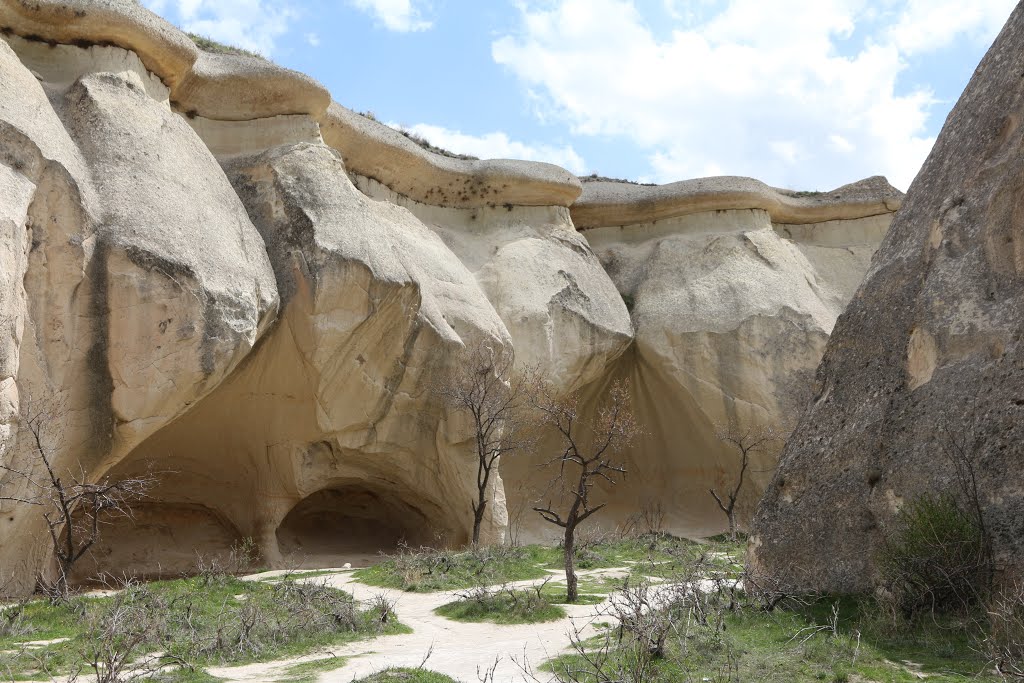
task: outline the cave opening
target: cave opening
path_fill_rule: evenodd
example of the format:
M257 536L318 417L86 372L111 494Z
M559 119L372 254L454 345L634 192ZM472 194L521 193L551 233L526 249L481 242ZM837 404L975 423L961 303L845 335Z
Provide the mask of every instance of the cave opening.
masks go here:
M154 501L133 504L130 516L116 516L106 521L95 545L76 564L71 578L74 583L86 583L109 578L167 579L196 573L200 566L222 566L229 560L231 549L241 543L242 535L234 525L216 510L202 505Z
M354 566L367 566L380 560L380 553L392 553L403 543L413 546L430 544L433 539L433 531L430 521L420 508L392 492L372 488L360 483L322 489L300 501L287 515L277 530L278 545L289 566L308 568L338 567L350 562Z

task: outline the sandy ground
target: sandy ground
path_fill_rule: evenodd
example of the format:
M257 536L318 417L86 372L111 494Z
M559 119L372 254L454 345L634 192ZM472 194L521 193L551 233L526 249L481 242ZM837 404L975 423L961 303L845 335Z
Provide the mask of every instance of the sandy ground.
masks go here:
M411 634L384 636L341 646L299 658L235 667L210 668L210 674L234 682L264 682L286 677L286 668L297 663L333 656L350 658L342 668L322 674L318 683L346 683L389 667L423 667L446 674L463 683L480 681L485 672L497 663L492 680L496 683L552 680L550 675L534 671L535 679L525 676L520 664L535 669L546 660L566 650L570 644L570 633L577 628L585 638L594 633L593 624L610 621L601 613L602 605L567 605L568 618L543 624L507 625L456 622L434 614L434 609L455 599L455 592L413 593L368 586L353 580L349 571L316 578L351 592L356 599L366 601L381 593L396 601L396 611L401 622L414 630ZM581 576L622 576L627 572L621 568L580 572ZM564 584L564 572L553 572L554 582ZM272 572L247 578L258 579L272 578L276 573ZM521 582L524 586L536 582Z

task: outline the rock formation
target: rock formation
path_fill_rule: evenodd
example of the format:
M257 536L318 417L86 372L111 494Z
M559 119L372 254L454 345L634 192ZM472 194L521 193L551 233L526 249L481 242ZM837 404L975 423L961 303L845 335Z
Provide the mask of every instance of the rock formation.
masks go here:
M654 188L581 182L558 166L518 161L469 161L429 153L396 132L340 106L312 79L257 58L203 53L181 32L129 0L0 0L0 340L0 464L24 469L35 462L18 415L51 410L49 446L58 470L95 477L152 471L160 483L133 516L108 528L82 570L174 574L249 537L269 564L328 564L407 542L460 544L469 536L475 469L468 426L439 406L429 390L478 338L515 350L518 362L540 367L560 391L582 390L591 402L614 377L630 376L650 436L629 453L632 481L603 523L621 523L645 500L664 507L667 529L688 534L720 529L726 520L710 517L706 487L730 473L732 462L712 437L712 423L734 417L745 423L783 424L805 390L836 317L849 298L901 197L877 178L815 197L784 193L747 179L710 179ZM48 566L48 548L37 509L0 500L0 586L26 591ZM499 542L537 483L529 458L507 462L495 484L485 536ZM514 525L526 537L544 533L537 521ZM6 496L22 484L9 474L0 477Z
M786 193L746 178L714 178L657 186L587 181L582 197L571 207L572 216L631 309L636 341L587 392L592 404L616 377L630 378L634 404L646 432L624 456L629 475L613 494L612 524L642 514L641 525L663 516L664 528L708 535L722 531L725 519L707 490L733 483L739 456L716 437L716 430L732 421L744 427L762 425L785 429L810 389L811 377L835 320L857 286L900 201L900 194L879 177L824 193ZM514 511L526 506L529 498L521 495L544 485L530 458L504 465L505 477L534 479L534 487L518 488L510 498ZM765 450L753 465L753 480L741 501L745 511L753 507L771 473L777 451Z
M987 523L993 533L997 563L1018 574L1024 560L1024 501L1016 471L1022 439L1024 404L1020 382L1024 360L1021 332L1024 321L1024 129L1019 125L1024 115L1024 6L1018 6L978 69L949 118L852 302L836 325L814 383L814 391L756 515L749 559L752 568L802 587L844 592L867 590L872 582L874 553L899 507L925 492L959 491L949 455L960 447L973 459Z

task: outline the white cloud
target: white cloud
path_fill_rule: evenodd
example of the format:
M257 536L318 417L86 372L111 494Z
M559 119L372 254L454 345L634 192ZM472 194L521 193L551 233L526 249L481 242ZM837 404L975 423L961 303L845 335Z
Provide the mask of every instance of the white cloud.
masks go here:
M927 87L896 87L910 53L942 47L962 35L990 40L1008 14L1014 0L881 0L872 5L866 0L729 0L668 32L654 33L631 0L524 0L519 3L522 29L493 42L492 58L512 71L539 101L545 118L566 120L574 134L624 137L646 151L655 179L664 182L703 175L711 169L758 177L773 184L825 190L868 175L883 173L897 186L906 189L934 142L927 132L928 113L935 100ZM932 15L933 7L960 7L958 13ZM666 2L666 8L711 6L703 1L692 4ZM868 27L877 34L863 36Z
M1001 28L1018 0L907 0L906 5L888 31L887 39L907 54L923 53L940 49L949 45L960 35L967 35L970 39L983 43L991 41Z
M389 30L400 32L410 32L427 30L432 27L432 22L423 18L421 9L415 6L413 0L350 0L351 5L360 10L371 14Z
M511 140L505 132L493 132L475 136L437 126L426 124L417 124L401 128L425 139L435 146L457 153L470 155L485 159L505 158L547 162L561 166L577 174L584 174L586 166L583 158L570 146L557 146L545 144L532 144ZM387 124L396 128L401 127L394 124Z
M298 17L298 13L289 3L276 0L143 0L143 4L152 11L165 16L173 9L174 15L167 17L177 23L186 31L203 35L212 39L269 56L275 52L277 39L287 33L291 22Z
M319 47L321 42L319 36L315 33L306 33L305 38L306 42L312 47Z

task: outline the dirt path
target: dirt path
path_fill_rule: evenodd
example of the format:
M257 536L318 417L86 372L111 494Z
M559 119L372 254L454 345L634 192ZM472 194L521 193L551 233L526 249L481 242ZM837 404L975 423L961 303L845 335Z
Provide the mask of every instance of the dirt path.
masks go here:
M358 600L366 601L381 593L396 601L396 609L400 621L414 630L412 634L390 635L344 645L301 658L235 667L210 668L209 673L232 682L265 682L286 677L286 669L294 664L330 656L350 658L342 668L319 675L319 683L346 683L388 667L418 667L430 652L424 668L440 672L464 683L480 681L479 675L498 662L493 681L502 683L531 681L515 662L526 663L535 667L569 647L571 629L579 629L584 637L594 634L593 624L609 620L600 613L601 605L565 605L568 618L543 624L507 625L456 622L434 614L434 609L455 599L455 592L411 593L368 586L353 580L350 572L321 576L330 585L347 590ZM619 576L626 574L624 569L603 569L580 575ZM564 582L564 574L552 572L555 577L553 583ZM549 676L535 671L539 680L548 680ZM529 581L516 585L530 585Z

